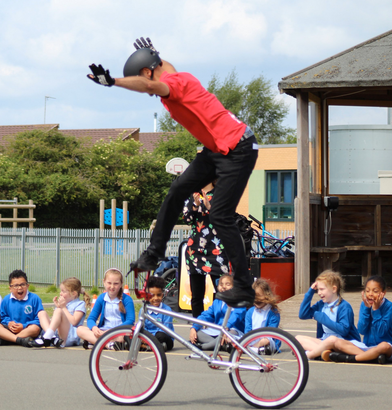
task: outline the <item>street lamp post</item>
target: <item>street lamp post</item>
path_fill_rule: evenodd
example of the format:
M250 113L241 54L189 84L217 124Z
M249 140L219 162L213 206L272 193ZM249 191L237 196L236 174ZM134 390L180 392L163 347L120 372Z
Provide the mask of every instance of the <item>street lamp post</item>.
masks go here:
M44 124L46 124L46 105L47 99L55 99L55 97L45 96L44 112Z

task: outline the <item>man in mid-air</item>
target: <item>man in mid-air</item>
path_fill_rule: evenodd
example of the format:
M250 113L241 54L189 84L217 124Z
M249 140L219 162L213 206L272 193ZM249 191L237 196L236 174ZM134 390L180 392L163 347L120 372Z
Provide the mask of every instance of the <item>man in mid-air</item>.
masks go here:
M255 164L258 153L258 146L252 130L223 107L215 95L208 92L195 77L188 73L178 71L167 61L162 60L149 39L141 38L134 44L137 50L130 56L125 64L122 78L112 78L108 70L94 64L89 67L93 74L87 76L96 83L109 87L114 85L133 91L159 96L163 105L169 112L171 117L191 133L204 147L179 178L174 181L159 211L155 228L151 237L150 244L137 261L131 263L131 270L136 268L140 271L155 270L159 259L165 256L166 245L170 237L171 232L183 208L184 201L193 193L199 191L213 180L218 179L210 211L210 222L215 228L233 268L234 274L234 287L227 291L219 293L215 296L230 305L239 307L253 304L255 292L252 288L253 279L249 273L243 242L234 217L236 209Z

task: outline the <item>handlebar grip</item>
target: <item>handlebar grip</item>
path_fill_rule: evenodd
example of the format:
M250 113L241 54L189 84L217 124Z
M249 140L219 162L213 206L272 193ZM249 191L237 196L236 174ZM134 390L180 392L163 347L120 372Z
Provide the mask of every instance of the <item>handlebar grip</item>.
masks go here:
M251 215L249 213L248 217L258 224L260 226L263 224L257 219Z

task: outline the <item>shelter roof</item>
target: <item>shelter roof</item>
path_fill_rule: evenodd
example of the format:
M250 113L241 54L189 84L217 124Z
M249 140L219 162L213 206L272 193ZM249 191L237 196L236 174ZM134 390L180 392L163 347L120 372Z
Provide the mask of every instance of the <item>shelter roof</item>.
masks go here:
M307 91L313 90L316 92L323 90L339 89L366 88L388 88L392 87L392 30L357 45L351 48L283 78L278 85L280 91L289 94L295 95L296 91L303 89ZM387 97L391 100L391 94Z
M58 124L34 124L30 125L18 125L0 126L0 145L7 146L9 141L3 137L13 136L19 133L36 130L49 131L53 129L58 128Z

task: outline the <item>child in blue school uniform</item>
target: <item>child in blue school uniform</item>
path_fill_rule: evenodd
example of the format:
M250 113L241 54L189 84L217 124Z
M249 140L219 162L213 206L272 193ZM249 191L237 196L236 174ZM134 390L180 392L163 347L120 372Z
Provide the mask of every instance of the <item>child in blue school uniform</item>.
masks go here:
M51 344L58 348L62 347L77 346L80 344L80 339L77 333L77 328L83 324L86 314L86 305L89 306L90 302L90 298L87 292L85 292L79 279L75 277L71 277L64 280L60 285L60 296L54 296L53 301L56 308L53 313L51 321L48 316L46 320L41 322L41 326L45 332L42 336L30 342L31 347L49 347ZM83 300L78 299L83 293Z
M273 293L268 281L261 278L258 278L253 284L252 286L255 291L255 297L254 306L247 311L245 318L245 333L246 333L252 330L264 327L278 327L280 322L280 316L279 309L277 305L278 301L278 297ZM257 349L258 354L272 354L279 350L281 343L280 341L272 338L264 338L259 340L256 345L251 347Z
M164 294L165 280L161 277L151 276L147 283L147 290L150 295L149 304L156 307L169 311L171 311L171 308L162 302ZM165 351L172 350L174 343L174 339L172 338L166 333L160 329L151 322L149 320L145 320L145 329L149 332L155 336L162 345ZM172 317L159 313L148 311L149 314L154 317L157 321L162 323L174 332Z
M121 325L133 325L135 320L135 313L134 304L132 298L123 292L123 276L121 271L116 268L110 268L104 274L104 278L103 282L106 292L100 295L97 299L87 321L87 326L79 326L77 329L77 335L84 340L83 347L87 349L91 348L95 344L97 340L105 331ZM112 346L106 346L114 349L114 342ZM99 322L97 322L99 317Z
M10 294L6 295L1 304L0 345L17 344L26 347L31 347L29 343L31 339L37 337L41 331L40 321L43 319L46 312L44 311L41 299L35 294L29 292L29 285L26 273L20 270L15 270L9 274L9 280Z
M208 328L202 330L202 326L194 323L190 331L190 339L191 343L195 344L203 350L214 350L217 335L221 332L218 330ZM221 300L215 299L212 305L198 317L198 319L221 325L227 310L227 304ZM230 332L237 337L244 335L246 308L243 308L233 308L230 315L227 325ZM233 286L233 277L225 274L220 277L218 285L218 291L223 292L232 288Z
M343 292L344 282L340 274L331 270L326 270L320 274L305 295L300 307L299 318L304 320L313 319L317 321L317 338L300 335L296 337L305 350L308 359L314 359L320 356L326 350L332 349L334 342L338 339L353 340L360 341L360 336L357 329L354 324L354 313L350 304L342 298L341 293ZM311 300L316 291L321 299L311 307Z
M392 304L389 300L385 298L386 290L386 282L381 276L370 276L365 283L365 288L362 292L362 301L359 314L358 329L360 333L364 336L363 342L342 340L335 340L332 348L335 352L327 351L323 353L323 360L339 362L358 362L371 361L377 359L378 363L382 364L392 356Z

